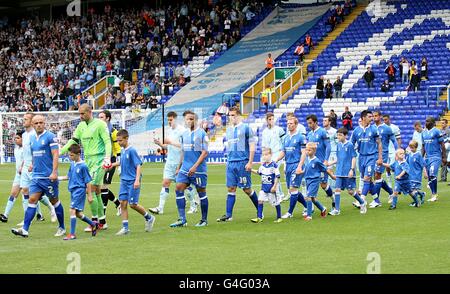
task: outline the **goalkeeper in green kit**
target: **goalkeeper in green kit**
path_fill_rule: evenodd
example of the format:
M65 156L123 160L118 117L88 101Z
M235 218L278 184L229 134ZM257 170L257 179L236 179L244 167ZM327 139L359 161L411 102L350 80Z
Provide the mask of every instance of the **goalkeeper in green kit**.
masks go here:
M103 204L101 196L101 187L103 184L105 169L111 168L111 141L109 131L105 122L99 119L93 117L91 105L86 104L80 105L79 112L81 121L74 132L72 137L61 150L61 154L67 153L70 146L76 143L82 146L84 154L84 159L92 179L91 183L92 189L92 199L87 198L91 208L93 221L97 221L105 218ZM106 229L107 225L98 227L101 229Z

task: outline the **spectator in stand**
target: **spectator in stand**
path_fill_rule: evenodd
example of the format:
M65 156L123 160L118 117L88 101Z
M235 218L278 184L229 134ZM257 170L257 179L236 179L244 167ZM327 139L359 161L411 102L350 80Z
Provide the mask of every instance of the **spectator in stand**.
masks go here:
M304 55L304 47L303 43L300 43L296 48L293 54L298 56L298 60L297 63L301 65L303 65Z
M419 90L420 88L420 80L421 82L420 76L417 69L414 69L414 71L411 77L410 81L410 85L409 90L411 90L415 92Z
M112 93L109 92L106 94L105 109L113 109L114 107L114 99Z
M269 53L268 56L265 61L265 65L266 71L267 71L271 70L274 66L274 61L272 57L271 53Z
M412 59L409 72L409 80L411 81L412 76L417 68L417 65L414 59L413 61Z
M373 82L375 78L374 72L372 71L370 66L366 68L368 69L367 70L363 76L364 79L369 89L374 87L373 84Z
M328 24L331 26L331 30L334 30L337 22L337 18L335 14L333 14L328 18L327 23Z
M261 104L265 106L265 111L268 112L269 103L269 99L271 94L271 87L270 85L266 85L266 89L264 89L261 93Z
M352 4L350 0L346 0L344 4L344 13L343 11L344 16L349 15L351 13L352 9Z
M204 47L203 52L206 56L215 38L222 49L230 47L241 38L239 31L243 22L252 22L255 15L261 13L261 3L244 1L235 1L231 8L219 1L211 12L212 18L203 6L197 3L175 6L164 3L157 9L114 9L109 6L98 14L93 8L88 16L76 19L68 17L53 20L52 23L35 18L23 19L19 26L5 24L4 29L0 34L0 42L5 49L0 56L0 87L8 101L4 100L9 110L44 110L50 108L55 97L54 93L61 93L60 99L72 100L69 107L76 108L73 97L80 93L82 88L100 79L106 72L112 70L130 80L133 69L142 68L145 79L152 79L159 67L161 77L172 78L174 74L162 69L161 62L186 60L196 55ZM224 24L225 34L220 32L218 27ZM114 97L114 102L121 106L121 102ZM229 19L232 22L228 31ZM53 88L54 94L48 94Z
M155 96L151 96L149 101L148 104L148 108L153 109L159 108L158 107L158 101Z
M407 59L403 57L402 56L402 60L400 65L401 67L401 76L402 84L408 83L409 81L409 75L410 65Z
M428 63L426 57L423 57L421 63L421 70L420 72L422 81L423 80L428 80Z
M316 98L321 99L325 98L324 97L324 77L323 75L319 77L316 83Z
M352 124L352 120L353 116L351 112L349 111L349 107L347 106L345 106L345 109L342 115L343 127L347 128L347 130L351 130L353 129Z
M7 112L9 108L4 102L0 102L0 112Z
M313 48L314 50L314 46L312 38L308 33L305 38L305 42L304 42L309 49L309 53Z
M178 78L178 85L179 87L183 87L186 83L184 76L184 75L185 74L181 73Z
M143 95L135 93L135 99L134 104L135 102L135 108L138 109L145 109L146 107L146 101Z
M174 77L178 79L179 79L180 75L183 74L184 76L184 69L182 65L180 64L178 64L175 70L175 74Z
M391 87L391 86L388 80L385 80L381 86L381 91L385 93L389 92Z
M166 96L170 95L170 90L171 86L173 89L173 85L172 83L169 79L165 79L164 81L163 88L163 94Z
M224 33L228 35L230 33L231 29L231 22L230 18L226 17L226 19L224 21Z
M191 79L192 71L188 63L186 62L184 66L184 76L187 84L188 83L192 80Z
M342 98L342 85L343 83L339 76L337 76L336 81L333 83L334 93L335 98Z
M78 97L78 108L82 105L87 103L88 102L87 97L88 93L86 92L83 94L78 94L77 99Z
M198 53L199 56L207 56L208 54L208 52L204 46L202 46L200 51Z
M343 22L344 21L343 4L342 6L338 4L336 8L335 13L336 22L339 23Z
M155 85L155 94L156 96L160 96L162 92L162 87L161 80L159 74L155 74L155 76L153 80Z
M125 98L124 94L120 91L117 91L114 98L115 106L115 108L120 109L124 107L125 103Z
M124 94L125 100L125 107L127 108L131 108L133 100L132 102L132 100L133 96L130 90L131 89L127 89Z
M328 115L329 119L330 119L330 123L331 127L336 128L337 128L337 116L334 110L332 109L331 109Z
M325 90L326 98L329 98L331 100L333 96L333 86L330 81L328 78L325 86Z
M144 86L142 90L142 92L144 99L148 99L151 93L150 87L149 84L151 81L147 80L144 84Z
M173 64L170 64L168 70L166 71L167 75L166 73L166 78L170 80L175 77L175 68Z
M396 81L395 77L396 71L396 69L391 61L390 61L387 67L386 66L385 72L387 75L389 83L395 83Z
M183 61L185 63L187 63L189 59L189 51L188 46L185 45L187 44L183 44L181 48L181 52Z

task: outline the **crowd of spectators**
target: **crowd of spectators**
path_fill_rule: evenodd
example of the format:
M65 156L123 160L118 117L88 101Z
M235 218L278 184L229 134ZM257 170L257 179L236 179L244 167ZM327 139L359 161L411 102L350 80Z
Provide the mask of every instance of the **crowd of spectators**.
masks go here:
M0 35L0 111L39 111L76 109L79 101L88 98L77 95L87 86L109 72L120 74L125 80L131 80L133 70L141 69L143 79L152 92L163 92L165 87L182 86L190 80L190 70L186 62L196 55L208 55L210 51L223 51L234 45L241 37L240 29L247 24L263 9L265 0L253 1L234 0L232 1L219 1L209 6L199 4L170 6L164 6L159 9L152 9L145 6L139 9L112 8L109 4L97 10L89 9L87 14L80 17L60 17L50 21L37 18L25 18L13 23L4 23ZM114 97L108 97L114 107L122 107L130 103L128 97L130 93L133 104L141 93L130 91L136 89L128 89L128 92L111 93ZM149 93L141 94L143 100L151 100ZM183 61L184 65L177 63L166 66L169 61Z
M398 68L390 60L384 71L386 75L386 78L380 86L380 91L386 93L388 92L397 85L397 81L403 85L406 90L415 92L420 90L420 82L428 80L428 63L426 57L423 57L419 67L413 59L410 63L405 57L401 57ZM322 99L327 98L331 99L334 98L342 98L342 81L338 75L333 84L329 79L325 83L324 76L320 76L316 83L316 98ZM368 89L374 88L374 82L376 79L376 75L369 65L366 71L362 77ZM398 80L396 77L398 72Z

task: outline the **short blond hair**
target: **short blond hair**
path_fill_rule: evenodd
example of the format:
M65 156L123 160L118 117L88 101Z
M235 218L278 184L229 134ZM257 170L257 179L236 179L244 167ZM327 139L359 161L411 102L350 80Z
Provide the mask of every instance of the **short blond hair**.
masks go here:
M418 147L418 142L414 140L411 140L409 143L409 147L412 148L417 149Z
M290 117L287 119L288 121L293 120L295 125L298 125L298 120L295 116L291 116L293 117Z
M306 145L306 148L310 148L316 150L317 150L317 146L316 143L312 142L308 142Z
M401 153L405 153L405 150L401 148L399 148L398 150L397 148L396 155L399 155Z

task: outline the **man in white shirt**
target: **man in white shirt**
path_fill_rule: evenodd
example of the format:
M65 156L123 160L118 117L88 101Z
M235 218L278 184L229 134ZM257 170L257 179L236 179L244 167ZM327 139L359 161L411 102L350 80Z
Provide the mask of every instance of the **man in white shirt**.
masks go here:
M412 139L418 143L418 146L417 151L420 152L421 152L422 148L422 133L423 129L420 121L416 121L414 124L414 128L415 130L413 134Z
M408 83L409 79L409 72L410 66L408 61L404 58L401 64L402 66L402 84Z
M262 134L262 138L261 147L264 148L270 148L272 152L272 161L276 161L278 158L282 149L282 139L286 132L280 127L275 124L274 113L268 112L266 116L267 127L263 130ZM277 193L279 197L284 198L284 194L281 187L281 183L279 181L277 188ZM288 195L286 200L290 199Z
M186 83L190 82L191 80L192 71L188 63L186 61L184 68L184 75Z
M329 161L333 161L337 160L337 142L338 144L337 135L337 130L331 126L331 119L328 115L323 118L323 127L326 131L330 140L331 151L329 159ZM337 182L329 177L328 180L328 184L332 189L334 192L336 183ZM335 204L334 195L333 193L332 200L332 205L333 209L335 208ZM334 169L335 165L334 165L326 167L329 169Z
M390 115L385 114L383 117L384 123L390 127L391 127L393 133L397 141L399 149L402 145L401 136L401 132L398 126L390 122ZM395 155L396 151L392 142L389 142L389 164L390 164L394 163L395 159ZM392 172L386 175L390 177L386 181L391 188L393 187L394 177L394 173Z

